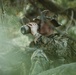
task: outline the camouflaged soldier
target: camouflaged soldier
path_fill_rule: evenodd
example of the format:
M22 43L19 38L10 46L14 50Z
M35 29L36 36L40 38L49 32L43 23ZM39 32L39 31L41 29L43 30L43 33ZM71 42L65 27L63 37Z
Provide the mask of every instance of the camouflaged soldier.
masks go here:
M31 22L27 23L27 25L30 29L31 30L31 34L35 37L34 41L31 42L29 47L32 49L33 49L33 50L30 57L31 59L31 64L30 75L37 75L37 74L49 69L54 68L63 64L70 63L76 61L75 58L76 60L75 56L76 57L75 51L76 51L74 48L75 47L76 47L76 46L73 46L71 45L75 43L74 42L67 38L63 37L57 33L55 33L53 27L52 29L52 25L56 27L60 26L55 19L52 19L51 22L49 21L48 20L44 21L44 23L39 22L35 21L37 22ZM40 21L40 19L38 16L36 20ZM50 25L48 24L50 22ZM70 44L69 42L70 40Z
M72 44L74 44L74 42L67 38L61 36L57 33L54 33L54 29L49 26L45 23L44 24L40 31L38 33L38 27L37 23L33 22L29 23L28 22L28 26L31 28L31 32L32 34L35 38L38 37L35 41L31 42L30 47L31 48L35 48L36 50L31 57L31 62L33 63L34 61L34 63L31 68L30 75L37 75L38 73L42 73L41 72L51 68L54 68L63 64L70 63L76 61L75 58L76 60L75 56L76 57L75 51L76 51L74 48L76 46L72 47ZM47 66L49 68L44 69L42 68L46 67L46 66L47 64ZM41 59L42 57L42 60L45 59L45 61L41 61ZM71 41L70 44L69 46L69 41ZM40 50L41 50L41 52L37 52ZM44 63L44 62L47 63L46 65ZM33 60L34 58L35 60L35 61ZM44 55L41 54L43 53ZM52 22L51 24L53 24ZM40 55L42 56L39 56Z

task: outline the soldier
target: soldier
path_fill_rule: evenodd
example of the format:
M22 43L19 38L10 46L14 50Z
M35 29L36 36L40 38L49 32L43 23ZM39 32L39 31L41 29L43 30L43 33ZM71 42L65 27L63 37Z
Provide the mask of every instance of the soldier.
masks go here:
M40 16L39 16L34 20L36 21L27 23L28 26L27 29L31 28L30 29L30 33L35 37L34 41L31 42L29 46L31 48L30 52L33 48L33 50L30 55L31 60L31 64L30 75L37 75L37 74L42 72L43 71L53 68L54 68L63 64L74 62L76 61L75 58L76 60L75 56L76 58L75 51L76 51L75 48L76 46L71 46L74 45L75 42L70 40L71 39L69 39L65 37L63 37L57 33L54 32L56 31L52 28L52 24L54 27L58 27L60 26L56 20L55 19L51 19L51 21L48 19L44 19L44 22L42 22ZM45 13L46 17L49 18L50 16L50 14ZM23 29L24 31L25 26ZM53 15L52 13L51 15ZM24 33L23 31L22 33Z
M72 41L69 39L65 37L63 37L57 33L54 33L54 30L51 25L55 26L55 27L59 26L59 25L56 20L52 20L51 23L49 20L45 20L43 24L42 22L41 24L40 19L36 19L40 22L35 21L37 22L31 22L27 23L27 24L30 29L31 34L35 37L34 41L31 42L29 46L32 50L33 48L33 51L30 56L31 60L31 64L30 75L37 75L37 74L42 72L43 71L53 68L54 68L63 64L74 62L76 61L75 58L76 60L75 56L76 58L76 53L75 55L76 49L75 51L76 46L73 46L72 48L72 44L74 44L74 41ZM49 25L48 23L50 23L50 27ZM28 14L27 17L29 17Z
M31 56L31 63L33 63L31 67L30 75L37 75L37 74L42 72L43 71L47 70L51 68L54 68L63 64L70 63L76 61L75 58L76 60L75 50L74 51L71 49L74 49L71 45L75 43L74 42L67 38L61 36L56 33L54 33L54 29L50 26L47 25L47 23L44 23L43 28L42 27L39 33L38 28L38 24L34 22L29 22L31 23L28 23L29 28L30 27L32 35L36 38L37 37L36 41L31 42L30 44L30 48L34 48L36 49ZM71 41L71 42L69 46L69 41ZM46 67L47 64L47 68L43 68ZM51 24L53 24L52 22Z

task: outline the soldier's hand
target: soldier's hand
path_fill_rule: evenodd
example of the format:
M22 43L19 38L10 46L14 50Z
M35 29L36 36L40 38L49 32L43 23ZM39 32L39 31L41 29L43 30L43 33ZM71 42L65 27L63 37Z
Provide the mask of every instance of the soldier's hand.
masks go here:
M34 41L36 44L37 39L42 35L38 33L38 27L37 23L33 22L29 22L31 23L26 24L30 27L32 35L34 35L35 38Z
M29 22L31 23L26 24L30 27L32 35L34 35L34 37L37 33L38 35L38 27L37 23L33 22Z

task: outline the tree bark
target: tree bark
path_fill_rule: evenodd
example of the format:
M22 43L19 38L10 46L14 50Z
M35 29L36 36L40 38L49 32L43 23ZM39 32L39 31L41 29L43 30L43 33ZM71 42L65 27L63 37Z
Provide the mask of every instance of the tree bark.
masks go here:
M36 0L38 4L39 3L43 5L43 7L44 7L52 12L56 14L64 15L68 17L70 20L71 14L72 10L74 13L74 19L76 19L76 8L67 8L65 9L64 7L60 6L57 4L56 4L50 0ZM36 5L35 4L35 0L29 0L31 4L32 3L35 7L39 7Z
M65 9L63 8L58 5L54 3L50 0L37 0L38 2L42 4L45 8L49 9L50 11L54 13L58 13L62 11L63 10Z

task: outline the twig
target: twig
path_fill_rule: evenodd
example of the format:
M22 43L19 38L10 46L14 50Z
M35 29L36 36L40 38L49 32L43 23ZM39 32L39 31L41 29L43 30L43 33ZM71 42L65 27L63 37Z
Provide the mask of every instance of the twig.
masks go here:
M3 0L0 0L0 6L2 11L1 18L3 22L4 13L5 13L3 5Z
M69 27L68 25L65 31L66 33L70 27L71 26L74 19L73 16L74 18L74 11L72 9L71 14L71 18L69 24L68 22Z
M68 38L73 41L76 42L76 39L72 37L66 33L64 33L57 29L52 25L50 26L55 30L61 35L67 38ZM50 25L50 23L47 24Z

